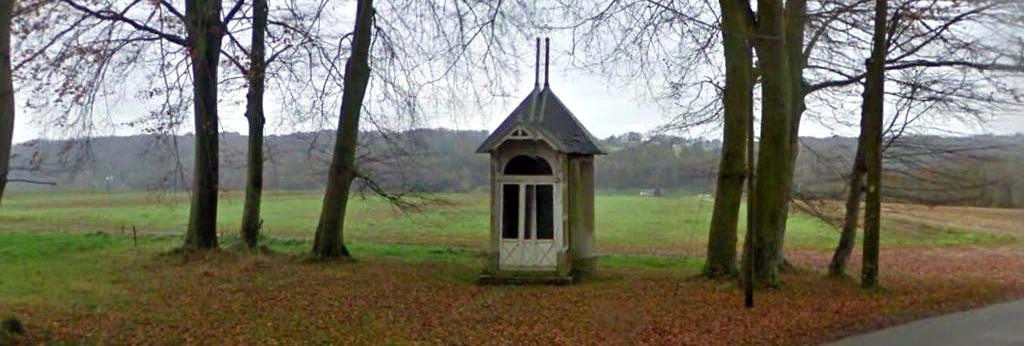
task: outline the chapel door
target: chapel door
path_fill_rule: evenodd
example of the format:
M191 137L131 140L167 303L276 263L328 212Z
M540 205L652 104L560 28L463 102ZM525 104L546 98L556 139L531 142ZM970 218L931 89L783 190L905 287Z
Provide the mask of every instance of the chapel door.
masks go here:
M558 250L562 247L561 226L561 203L557 183L504 183L502 189L501 234L499 263L503 270L544 270L556 270Z

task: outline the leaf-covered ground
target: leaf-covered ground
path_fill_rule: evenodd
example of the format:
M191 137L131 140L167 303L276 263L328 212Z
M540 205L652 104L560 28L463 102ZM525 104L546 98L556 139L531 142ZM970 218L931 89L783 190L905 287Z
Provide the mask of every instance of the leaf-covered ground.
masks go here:
M40 293L0 300L0 314L15 315L28 324L30 343L154 344L554 344L812 344L917 318L1021 297L1023 266L1020 247L963 247L887 248L881 253L884 289L870 292L860 290L854 280L829 280L808 269L786 274L783 289L757 292L755 310L743 309L740 290L732 283L695 279L697 265L662 266L623 262L580 284L565 286L477 286L472 282L481 267L473 255L459 255L443 260L407 261L400 257L374 256L347 263L309 263L287 254L242 256L228 252L190 258L159 253L173 241L148 239L136 249L124 238L99 235L65 235L97 244L75 248L68 243L41 236L48 246L62 249L44 258L69 258L63 265L82 268L62 275L71 283L53 277L47 284L68 286L60 292ZM802 268L823 268L830 254L814 250L789 251L788 258ZM77 300L59 294L85 294L91 291L115 292L101 297ZM27 234L18 241L33 241Z
M812 217L796 214L789 219L787 259L800 269L786 274L783 289L757 292L755 310L743 309L741 292L734 282L715 282L694 278L701 268L711 200L698 197L644 198L633 196L599 196L596 202L600 275L572 286L478 286L473 283L482 268L480 249L486 238L487 206L485 195L449 195L447 205L433 207L418 215L400 216L378 199L354 200L346 234L359 261L347 263L306 263L299 257L307 251L321 196L310 192L269 192L264 208L266 243L276 255L240 255L227 251L189 259L166 253L177 245L188 212L181 195L158 197L139 193L109 194L10 194L0 212L0 319L13 316L25 323L29 334L19 342L47 344L550 344L814 344L923 317L1021 297L1023 274L1021 210L890 206L883 218L882 290L865 292L852 280L829 280L821 276L839 232ZM241 204L236 194L222 196L220 229L230 233L222 238L226 248L232 243ZM138 246L132 239L131 225L139 226ZM850 272L857 273L860 257L855 253Z

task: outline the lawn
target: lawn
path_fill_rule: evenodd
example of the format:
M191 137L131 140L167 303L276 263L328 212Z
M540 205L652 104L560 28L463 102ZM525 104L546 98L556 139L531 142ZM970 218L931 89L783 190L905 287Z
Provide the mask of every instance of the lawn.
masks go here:
M188 213L187 196L182 194L139 193L13 194L5 199L0 218L0 230L130 234L133 225L140 234L180 235L186 224ZM599 250L608 253L700 255L707 238L707 229L713 202L711 198L694 196L659 198L618 195L599 195L596 200L596 231ZM379 198L354 199L350 204L346 233L347 240L355 244L401 244L481 249L487 241L488 214L488 195L480 194L429 195L433 203L423 205L420 212L403 213ZM311 239L317 221L322 195L314 192L269 192L262 209L264 236L282 239ZM916 228L892 227L884 222L883 244L920 245L938 244L959 245L1008 243L1021 237L971 231L953 226ZM787 245L797 248L826 250L835 246L838 236L836 229L810 216L795 213L789 220ZM224 193L221 199L218 224L223 236L236 234L239 226L242 204L241 193Z
M90 344L481 344L796 344L816 343L925 316L1022 297L1021 210L1006 215L1009 230L985 232L953 220L905 227L918 211L902 207L902 219L883 224L882 290L863 292L853 280L825 280L821 274L837 236L836 230L813 218L796 214L791 219L787 243L787 258L801 269L784 274L784 288L758 292L756 310L744 310L736 283L698 280L712 200L695 197L651 198L602 195L596 201L598 243L602 253L599 275L572 286L476 286L473 281L482 268L481 246L487 235L487 197L482 195L440 195L445 202L424 206L422 213L401 214L378 199L354 200L346 235L357 261L344 263L311 263L304 261L321 196L315 193L273 192L264 204L266 244L274 253L246 256L229 251L189 256L168 253L179 243L187 211L182 195L122 194L12 194L0 209L0 318L13 316L25 323L29 332L22 342ZM241 204L237 194L224 194L220 222L226 249L234 242ZM133 224L140 233L135 240L131 234Z

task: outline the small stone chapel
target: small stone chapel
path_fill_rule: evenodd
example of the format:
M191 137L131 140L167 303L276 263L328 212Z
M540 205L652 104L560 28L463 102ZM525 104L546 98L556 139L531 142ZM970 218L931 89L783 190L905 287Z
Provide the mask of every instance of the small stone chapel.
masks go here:
M491 216L490 237L487 266L481 277L481 282L530 281L564 283L596 270L594 223L594 156L605 154L605 150L555 94L549 84L549 39L545 38L544 87L539 84L540 54L540 39L537 39L534 88L500 125L478 148L477 153L490 153Z

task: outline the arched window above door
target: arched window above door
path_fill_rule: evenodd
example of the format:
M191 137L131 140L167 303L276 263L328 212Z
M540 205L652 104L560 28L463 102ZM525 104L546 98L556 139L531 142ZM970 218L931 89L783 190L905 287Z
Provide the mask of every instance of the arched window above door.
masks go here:
M503 174L508 175L553 175L551 167L546 160L537 156L519 155L512 158L506 165L503 171Z

